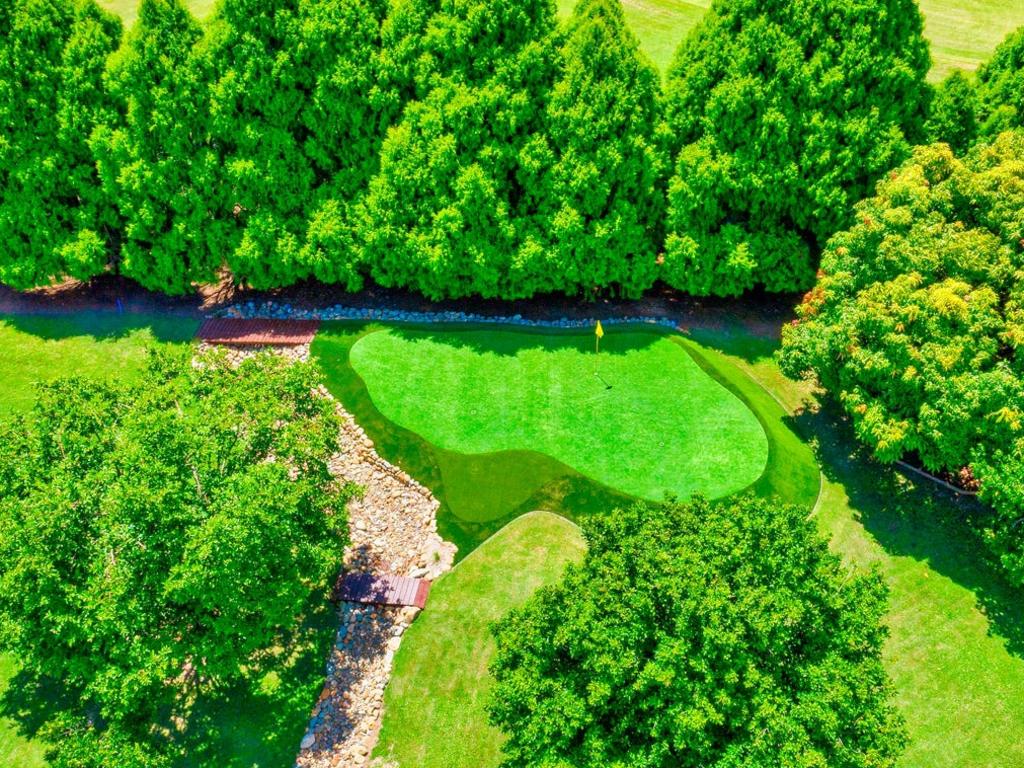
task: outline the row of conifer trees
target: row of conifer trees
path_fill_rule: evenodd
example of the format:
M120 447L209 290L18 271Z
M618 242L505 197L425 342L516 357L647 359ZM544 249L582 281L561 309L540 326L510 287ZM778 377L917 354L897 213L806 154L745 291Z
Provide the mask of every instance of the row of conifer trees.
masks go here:
M552 0L223 0L202 24L177 0L141 0L138 18L128 30L91 0L0 0L0 281L19 289L115 271L153 289L179 295L227 270L238 283L266 289L310 278L356 290L366 280L410 288L432 298L472 295L512 298L546 292L638 294L659 280L694 294L734 295L759 285L776 292L808 288L819 250L880 176L908 157L912 145L958 124L957 104L940 99L947 114L930 115L929 54L915 0L719 0L680 48L664 84L627 27L618 0L580 0L570 18L559 22Z

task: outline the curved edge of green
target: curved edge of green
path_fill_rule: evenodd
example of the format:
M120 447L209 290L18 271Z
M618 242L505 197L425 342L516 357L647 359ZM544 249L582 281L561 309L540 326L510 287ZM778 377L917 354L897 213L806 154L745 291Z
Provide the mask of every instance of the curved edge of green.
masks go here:
M769 456L764 472L752 485L725 499L746 493L776 497L786 502L811 509L815 507L821 491L821 473L812 449L802 440L790 423L793 417L764 387L747 373L731 363L723 353L680 334L673 337L686 348L706 373L740 398L761 423L769 444Z
M426 608L408 630L395 657L392 676L385 693L383 722L374 756L419 768L451 768L458 765L479 768L498 765L502 740L499 730L487 724L485 704L490 691L489 665L495 649L489 625L523 603L538 589L558 582L567 564L581 561L586 547L581 530L566 518L549 512L535 511L520 516L493 535L434 584Z
M322 368L328 389L351 412L384 458L398 465L430 489L442 503L438 516L439 534L459 547L460 558L478 546L482 541L525 512L536 509L550 510L574 520L630 503L633 499L587 478L554 459L527 451L468 456L439 449L417 434L391 422L376 408L363 381L348 361L348 350L364 334L397 326L404 329L440 332L474 329L502 329L531 335L578 335L579 329L462 323L388 323L372 321L331 321L323 323L310 351ZM719 351L677 331L638 322L624 327L669 337L682 346L705 372L739 399L755 414L768 440L769 458L763 474L751 485L737 492L776 496L785 501L812 509L818 496L821 475L813 453L792 429L790 416L766 390ZM496 484L494 468L509 460L529 467L524 480L502 471ZM488 478L488 494L479 493L479 479Z

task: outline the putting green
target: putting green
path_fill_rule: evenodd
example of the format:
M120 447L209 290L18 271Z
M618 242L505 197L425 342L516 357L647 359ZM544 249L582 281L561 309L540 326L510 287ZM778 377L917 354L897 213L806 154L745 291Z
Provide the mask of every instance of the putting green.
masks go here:
M388 328L366 334L351 348L350 364L364 382L375 406L387 419L445 450L474 455L511 451L532 451L551 457L591 479L630 496L660 500L671 494L682 498L698 491L714 499L750 486L762 475L768 460L768 440L758 419L740 399L707 374L675 337L639 330L614 330L605 335L600 355L595 357L592 333L538 335L507 330L419 331Z

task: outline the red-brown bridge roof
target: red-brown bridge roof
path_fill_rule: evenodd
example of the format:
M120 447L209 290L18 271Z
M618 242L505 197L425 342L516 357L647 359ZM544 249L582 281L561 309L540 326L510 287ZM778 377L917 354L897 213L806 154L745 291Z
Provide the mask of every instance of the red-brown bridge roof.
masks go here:
M215 318L204 321L197 332L197 338L208 343L245 346L295 346L310 343L318 330L319 320L253 319L223 318Z
M353 573L344 575L338 590L339 599L347 601L392 606L413 606L424 609L431 581L387 574Z

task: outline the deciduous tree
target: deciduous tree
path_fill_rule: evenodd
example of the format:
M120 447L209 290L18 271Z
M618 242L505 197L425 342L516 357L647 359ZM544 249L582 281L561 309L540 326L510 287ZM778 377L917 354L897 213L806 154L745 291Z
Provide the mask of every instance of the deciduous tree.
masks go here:
M794 376L812 373L848 413L858 436L885 462L910 455L929 469L956 471L973 463L984 489L989 482L1003 485L986 493L1006 520L1017 520L1021 515L1000 505L1014 498L1012 480L1002 484L997 454L1018 442L1024 429L1024 281L1024 191L1019 174L1024 155L1024 134L1007 132L990 145L978 145L964 160L958 160L944 144L918 148L910 161L879 183L875 195L856 206L856 225L835 235L825 252L817 284L798 308L798 320L783 330L783 369ZM1015 540L989 541L998 552L1020 552L1021 528L997 523L981 525Z
M175 719L185 720L196 695L261 672L277 646L286 646L311 599L325 590L339 566L345 539L344 501L351 490L334 482L327 464L337 445L338 421L330 401L311 394L319 379L312 365L291 365L269 354L234 367L211 355L193 367L190 351L155 357L140 383L112 385L69 379L42 387L31 416L2 426L0 446L0 645L15 654L29 677L58 682L65 694L52 705L54 746L65 765L156 765L174 755Z
M829 549L804 510L748 497L730 504L712 504L702 500L657 507L642 505L593 519L585 529L589 549L581 566L570 566L561 584L541 591L495 626L498 650L491 669L497 680L489 707L493 721L506 733L503 767L643 768L719 768L768 765L879 768L894 765L906 738L881 660L886 592L880 576L851 573Z

